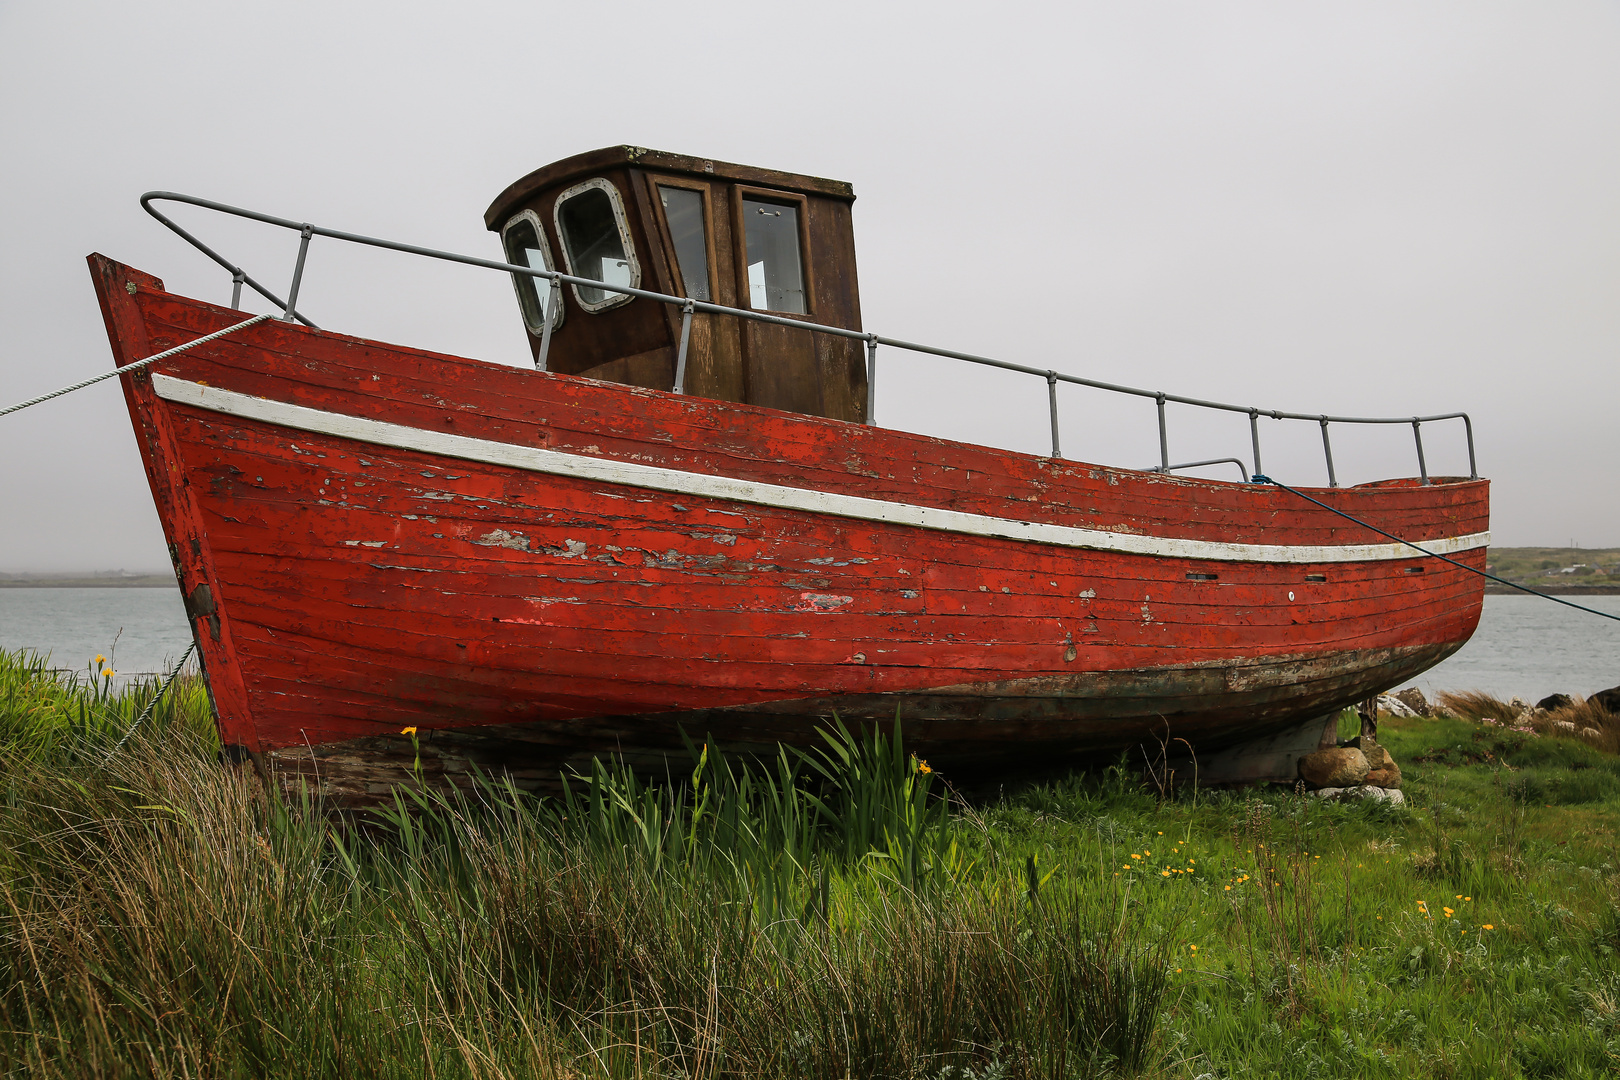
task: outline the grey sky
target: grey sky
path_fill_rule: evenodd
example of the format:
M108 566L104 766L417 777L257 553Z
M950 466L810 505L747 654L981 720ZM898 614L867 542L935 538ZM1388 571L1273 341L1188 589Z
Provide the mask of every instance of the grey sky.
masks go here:
M1620 449L1620 15L1613 4L838 4L279 3L272 8L196 3L0 3L0 236L0 406L106 369L111 358L82 257L94 249L161 276L173 290L224 301L230 282L138 210L142 190L165 187L350 230L494 256L480 213L505 184L546 161L621 142L845 179L853 185L866 328L1114 381L1291 410L1399 414L1466 409L1474 415L1482 472L1493 479L1497 543L1620 546L1615 467ZM0 570L166 566L161 538L119 392L111 383L0 420ZM521 324L504 278L316 243L301 306L324 327L497 361L527 363ZM1045 444L1044 382L885 355L877 413L882 423L1039 452ZM1064 449L1071 456L1139 467L1157 459L1151 404L1065 390ZM1415 473L1408 429L1334 439L1344 480ZM278 286L291 274L292 240L191 215L233 257ZM1267 422L1266 471L1303 484L1324 482L1316 429ZM1247 456L1245 422L1199 420L1172 409L1172 457ZM1460 431L1425 430L1433 471L1466 471Z

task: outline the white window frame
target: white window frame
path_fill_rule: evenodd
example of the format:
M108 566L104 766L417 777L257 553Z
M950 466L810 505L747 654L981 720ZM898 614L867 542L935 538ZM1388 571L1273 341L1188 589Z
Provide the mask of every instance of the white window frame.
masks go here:
M630 269L629 288L639 288L641 284L641 273L638 259L620 194L616 186L605 178L597 177L583 182L566 190L557 197L553 205L553 222L563 260L570 276L586 277L576 271L572 264L565 233L560 220L560 210L568 200L593 187L607 192ZM576 300L584 311L594 313L601 312L628 302L635 298L626 294L609 292L605 299L596 303L587 302L580 294L581 285L574 284L573 289Z
M544 270L555 271L549 237L538 215L532 210L523 210L509 218L501 230L502 253L511 262L506 243L506 233L520 221L528 221L535 231L543 258ZM544 319L538 324L530 323L526 304L522 293L523 283L518 280L518 275L512 275L512 283L518 299L520 312L528 329L533 335L540 336L544 334ZM556 293L557 302L551 315L554 334L561 326L567 313L560 288ZM541 278L529 278L539 288L550 291L550 280Z

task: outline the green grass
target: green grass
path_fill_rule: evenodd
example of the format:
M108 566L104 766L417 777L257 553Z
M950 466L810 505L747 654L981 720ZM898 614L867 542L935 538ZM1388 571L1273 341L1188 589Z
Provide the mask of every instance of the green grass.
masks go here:
M342 820L305 801L272 798L252 775L218 766L205 695L192 683L114 751L153 688L111 692L57 682L26 656L0 659L0 1073L10 1076L861 1077L1330 1077L1601 1076L1620 1069L1620 888L1613 841L1620 814L1620 760L1590 745L1456 719L1384 721L1381 734L1404 770L1410 806L1320 803L1280 789L1185 792L1160 800L1123 767L1026 786L985 804L963 805L895 739L830 731L822 750L749 767L699 746L687 774L656 786L608 764L570 782L567 798L543 801L492 781L463 796L403 789L392 808L364 820Z

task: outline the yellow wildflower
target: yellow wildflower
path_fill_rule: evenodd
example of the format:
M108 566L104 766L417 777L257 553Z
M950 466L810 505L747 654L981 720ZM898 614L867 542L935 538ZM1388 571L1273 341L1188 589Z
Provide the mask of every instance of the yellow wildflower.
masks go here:
M926 761L919 758L917 767L919 772L923 774L929 774L933 771Z
M1485 930L1494 930L1494 924L1483 924L1481 928Z
M105 658L104 655L98 653L95 657L94 662L99 665L105 662Z
M409 726L402 729L401 735L410 736L416 736L418 729L414 726Z
M113 677L116 673L110 668L102 671L103 676L109 678Z

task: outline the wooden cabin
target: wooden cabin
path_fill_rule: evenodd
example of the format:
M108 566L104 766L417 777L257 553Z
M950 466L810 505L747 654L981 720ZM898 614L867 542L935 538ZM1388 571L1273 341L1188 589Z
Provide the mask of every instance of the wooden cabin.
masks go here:
M851 210L855 195L848 183L627 146L615 146L570 157L542 167L507 187L485 212L486 226L500 235L508 261L656 292L854 330L861 328ZM693 316L683 393L865 423L867 373L861 341L701 311ZM682 313L675 305L567 284L553 310L546 312L550 289L544 279L513 276L522 314L536 358L548 313L553 325L546 366L550 371L662 390L674 389Z

